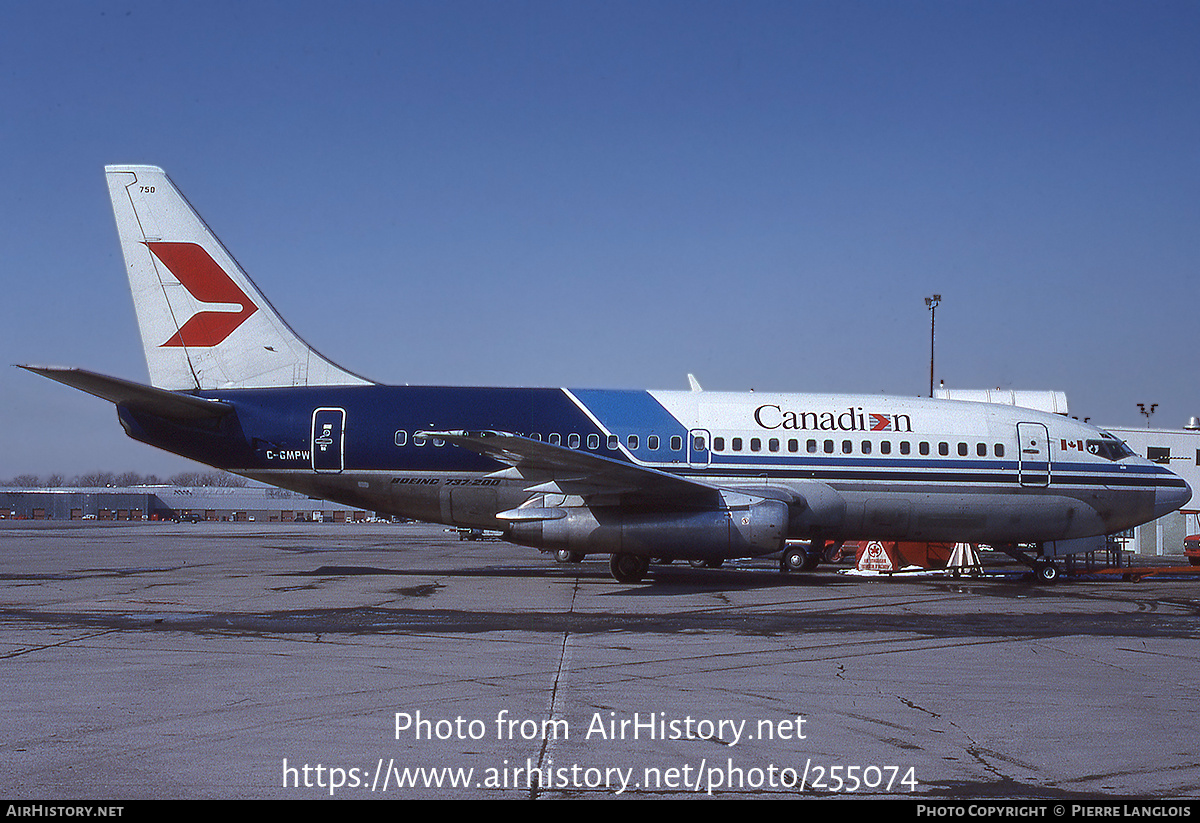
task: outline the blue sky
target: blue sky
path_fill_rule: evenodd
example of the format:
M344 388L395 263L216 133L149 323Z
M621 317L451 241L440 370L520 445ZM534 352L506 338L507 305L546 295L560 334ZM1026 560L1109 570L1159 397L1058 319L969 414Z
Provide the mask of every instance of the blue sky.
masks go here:
M376 380L398 383L684 388L690 371L710 390L928 392L929 294L938 292L938 376L951 387L1065 390L1074 413L1108 425L1143 424L1136 403L1159 403L1154 425L1175 428L1200 410L1196 281L1200 242L1200 6L1193 2L497 2L277 3L17 2L0 3L0 284L0 424L0 475L101 470L170 473L193 465L124 438L110 405L6 365L16 363L75 365L140 381L147 376L102 174L105 163L161 164L294 328L332 360Z

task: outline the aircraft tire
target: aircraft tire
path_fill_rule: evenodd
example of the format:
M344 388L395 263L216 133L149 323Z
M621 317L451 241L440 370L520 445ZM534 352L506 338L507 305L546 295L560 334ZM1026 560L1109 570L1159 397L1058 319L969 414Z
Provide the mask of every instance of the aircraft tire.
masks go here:
M610 571L614 579L623 583L634 583L639 582L644 578L649 566L648 558L626 553L615 553L610 556Z
M555 560L560 563L579 563L584 559L585 555L578 552L573 552L563 549L555 551Z

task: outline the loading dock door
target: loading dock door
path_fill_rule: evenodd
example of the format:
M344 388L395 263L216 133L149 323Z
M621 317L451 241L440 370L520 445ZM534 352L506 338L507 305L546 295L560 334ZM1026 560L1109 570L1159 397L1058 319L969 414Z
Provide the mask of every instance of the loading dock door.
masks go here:
M319 408L314 411L312 421L311 449L313 471L324 473L340 473L344 467L344 444L345 410L340 408Z

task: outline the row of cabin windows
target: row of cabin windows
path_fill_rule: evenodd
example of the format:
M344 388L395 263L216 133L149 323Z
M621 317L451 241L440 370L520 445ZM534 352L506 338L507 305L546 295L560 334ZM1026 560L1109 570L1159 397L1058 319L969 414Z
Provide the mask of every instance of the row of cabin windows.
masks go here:
M809 438L803 446L807 454L855 454L856 450L854 441L849 439L842 440L839 446L832 438L821 441ZM877 442L864 439L858 445L857 454L870 455L877 447L879 454L890 455L893 449L893 441L885 440ZM770 438L765 441L765 450L770 453L779 453L784 447L784 443L778 438ZM738 452L745 450L746 442L742 437L734 437L729 439L729 451ZM764 450L763 438L751 437L747 446L750 452L760 452ZM976 457L987 457L989 452L988 444L979 441L973 445ZM958 442L955 449L958 456L966 457L971 455L971 445L965 442ZM726 452L726 438L718 436L713 438L713 449L717 452ZM912 442L904 440L898 442L898 453L902 455L912 454ZM930 455L932 447L928 441L918 441L917 452L924 457ZM801 443L796 439L787 439L786 448L788 453L800 453ZM937 453L941 456L950 456L951 444L943 441L936 444ZM1004 444L996 443L990 448L995 457L1004 457Z
M808 439L804 445L807 454L835 454L839 448L833 439L820 440ZM890 440L874 441L863 439L858 446L858 453L869 456L877 447L880 454L888 455L892 454L893 444ZM424 446L431 439L435 447L443 447L444 441L415 434L411 438L413 446ZM779 438L768 438L765 442L766 452L779 453L785 446ZM728 451L741 452L745 450L746 440L741 437L731 437ZM748 444L750 452L762 452L765 448L763 438L751 437ZM855 454L855 442L846 438L840 442L840 454ZM567 434L566 446L577 450L582 444L581 434ZM661 443L659 435L647 435L646 448L652 451L659 450ZM669 449L677 452L683 450L683 440L680 435L669 437ZM601 437L595 433L587 435L587 449L599 450ZM726 437L718 436L712 439L713 451L726 452ZM793 454L800 453L800 440L789 438L786 442L786 451ZM395 433L395 445L404 447L409 441L408 432L400 430ZM956 446L957 456L968 457L972 449L967 442L958 442ZM898 441L898 454L905 455L912 454L912 445L909 440ZM926 441L917 441L917 453L923 456L931 455L931 444ZM989 449L986 443L976 442L974 450L976 457L987 457ZM640 445L639 435L631 434L626 437L629 450L637 450ZM937 442L937 451L940 456L949 456L952 448L948 442ZM619 446L619 436L609 434L606 443L607 449L615 451ZM704 452L705 446L704 437L693 436L693 451ZM1004 444L996 443L990 448L994 457L1001 458L1005 455ZM550 433L546 439L552 445L562 445L562 436L558 433ZM534 440L542 440L541 433L529 435Z
M431 441L436 448L443 446L445 441L420 435L414 433L411 437L411 441L414 446L422 446ZM566 444L568 448L579 449L583 441L581 434L571 433L566 436ZM406 446L410 440L408 431L398 429L395 433L394 441L396 446ZM646 440L646 449L657 452L661 446L661 438L657 435L647 435ZM600 447L600 435L593 433L586 436L587 449L597 451ZM669 438L669 449L677 452L683 450L683 437L676 435ZM614 434L607 435L606 446L608 450L616 451L620 445L619 437ZM563 445L563 436L559 433L550 433L545 440L552 445ZM640 445L639 435L632 434L627 437L628 449L637 450ZM528 436L535 441L543 440L541 433L535 433ZM703 450L703 441L699 438L696 448Z

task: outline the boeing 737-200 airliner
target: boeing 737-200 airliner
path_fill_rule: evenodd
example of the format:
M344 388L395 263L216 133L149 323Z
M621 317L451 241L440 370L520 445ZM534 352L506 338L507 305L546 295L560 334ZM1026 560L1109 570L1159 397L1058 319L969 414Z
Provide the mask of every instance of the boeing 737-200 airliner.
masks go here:
M277 486L362 508L462 528L497 530L513 542L578 557L607 553L614 578L627 583L644 578L651 558L716 561L781 553L783 570L810 569L825 541L868 540L983 542L1023 559L1046 581L1057 576L1056 556L1102 547L1105 536L1150 521L1187 503L1192 490L1168 469L1135 456L1119 439L1074 419L1009 406L892 396L579 389L383 386L342 369L311 349L282 319L159 167L113 165L105 170L151 379L148 386L79 369L29 366L25 368L115 403L120 422L129 436L194 460Z

